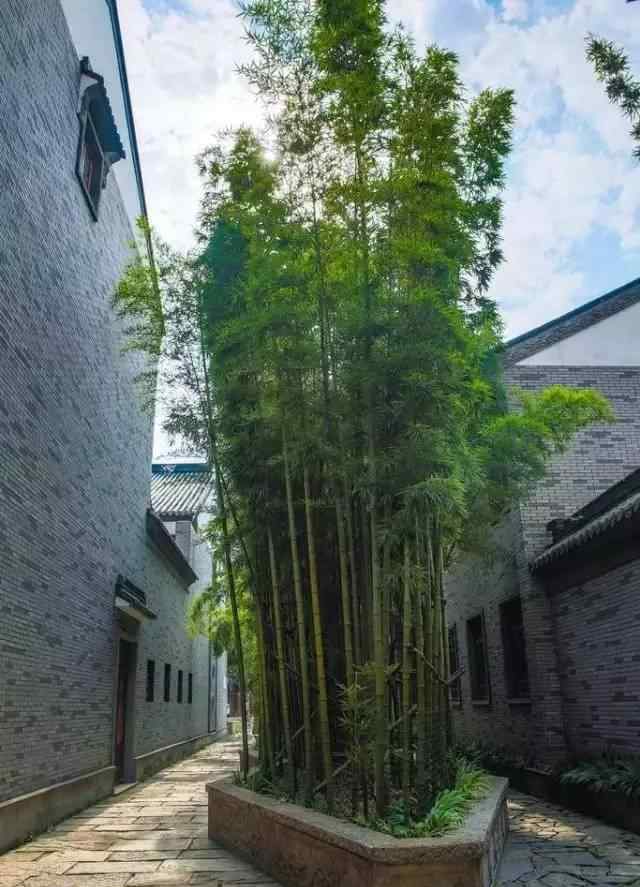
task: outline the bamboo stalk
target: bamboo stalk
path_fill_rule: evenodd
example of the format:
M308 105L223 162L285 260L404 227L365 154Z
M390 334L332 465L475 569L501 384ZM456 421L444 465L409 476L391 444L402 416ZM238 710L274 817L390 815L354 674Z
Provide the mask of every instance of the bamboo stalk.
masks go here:
M313 788L313 767L310 698L308 669L309 657L307 646L304 603L293 499L287 438L284 420L282 426L282 438L285 482L290 542L296 606L298 644L299 649L301 689L302 693L305 782L305 801L311 803Z
M433 561L431 527L431 521L427 517L424 539L425 567L425 610L423 659L425 682L425 728L427 747L427 766L431 784L433 788L433 756L432 751L434 731L434 685L433 674L427 667L427 663L431 662L433 651ZM428 803L429 795L425 793L425 807Z
M416 729L417 738L416 747L416 791L418 810L418 816L426 812L427 800L427 716L426 678L424 666L421 661L416 664L416 690L417 706ZM416 516L415 527L415 557L416 569L415 602L416 646L419 655L424 655L424 626L423 577L421 557L421 537L419 523Z
M231 554L231 549L225 503L225 497L223 492L220 467L215 446L215 437L211 429L210 434L219 515L222 531L225 568L231 606L234 641L238 663L238 672L241 712L242 754L241 770L244 778L248 777L249 763L249 749L247 715L246 684L243 649L236 587Z
M354 679L353 633L351 613L351 604L349 583L344 520L342 503L338 494L335 503L338 542L340 577L344 643L346 684L351 685Z
M272 722L270 710L267 681L267 666L261 608L258 601L256 617L256 640L258 667L258 681L260 705L260 725L259 736L261 741L260 746L261 765L267 764L272 777L275 776L274 755L270 732Z
M303 471L304 501L306 521L312 620L313 629L318 691L318 703L321 755L325 781L327 785L327 799L329 810L332 806L333 785L331 776L332 766L331 740L328 711L327 682L326 678L323 635L320 609L314 532L309 475L308 468L304 464Z
M269 524L267 531L270 567L272 587L274 624L276 640L277 661L280 693L282 725L287 761L287 770L289 786L293 795L295 791L295 764L289 712L289 698L288 685L285 664L284 637L283 639L280 594L272 531Z
M354 649L354 664L362 664L361 641L360 603L358 594L357 567L355 552L354 530L353 523L352 507L350 499L347 494L348 490L346 479L344 483L345 493L345 509L349 560L353 625Z
M411 720L406 716L411 706L411 631L412 627L411 612L411 594L409 548L408 541L405 536L403 548L404 561L403 576L403 608L402 631L403 646L402 661L402 711L405 716L402 733L403 737L402 787L405 818L408 823L411 815L410 803L411 793Z
M385 818L387 803L387 793L385 769L386 754L388 745L386 707L385 652L382 641L382 598L379 577L377 534L376 496L372 491L370 520L371 534L371 583L373 611L375 695L375 740L374 763L374 786L376 801L376 811L379 818Z

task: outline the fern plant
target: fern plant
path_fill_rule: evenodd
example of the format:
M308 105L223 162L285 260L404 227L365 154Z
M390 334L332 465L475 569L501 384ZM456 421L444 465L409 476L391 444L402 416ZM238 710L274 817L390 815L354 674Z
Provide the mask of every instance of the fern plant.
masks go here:
M594 792L614 791L622 794L630 798L640 798L640 760L631 758L618 758L605 755L600 759L582 762L578 764L570 770L562 774L561 783L585 787Z
M407 823L405 819L405 804L400 800L390 806L387 817L374 823L375 829L399 838L438 837L461 826L472 805L484 795L488 788L488 778L486 772L465 760L459 760L453 788L444 790L438 795L432 808L424 819Z

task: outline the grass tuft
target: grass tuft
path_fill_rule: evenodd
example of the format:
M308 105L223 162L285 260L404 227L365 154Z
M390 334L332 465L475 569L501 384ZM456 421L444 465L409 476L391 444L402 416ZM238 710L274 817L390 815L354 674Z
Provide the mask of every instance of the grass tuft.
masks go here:
M463 822L474 802L481 798L488 789L488 777L486 772L464 760L459 762L453 787L442 791L437 797L432 808L425 818L407 823L405 819L404 806L399 803L392 807L385 821L375 820L374 827L378 830L399 838L438 837L459 827Z

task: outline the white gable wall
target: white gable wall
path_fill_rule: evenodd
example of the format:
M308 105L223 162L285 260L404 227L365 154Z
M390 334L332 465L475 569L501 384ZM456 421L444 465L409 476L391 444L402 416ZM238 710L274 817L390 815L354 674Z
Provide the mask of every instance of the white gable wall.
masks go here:
M640 366L640 302L629 307L540 351L521 361L517 365L549 366Z
M104 77L105 86L116 124L126 154L126 158L114 164L111 174L115 175L125 207L134 231L137 218L143 214L132 159L131 138L125 108L125 102L117 57L110 10L105 0L61 0L73 42L79 57L88 56L93 70Z

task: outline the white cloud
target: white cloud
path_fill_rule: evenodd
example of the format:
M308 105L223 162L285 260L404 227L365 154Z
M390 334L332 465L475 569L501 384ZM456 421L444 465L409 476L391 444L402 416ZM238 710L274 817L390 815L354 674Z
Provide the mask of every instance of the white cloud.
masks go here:
M512 21L517 22L526 20L529 14L527 0L503 0L502 9L503 18L507 21Z
M231 0L191 0L191 14L186 15L177 10L152 12L144 7L142 0L120 0L120 10L145 186L151 219L161 235L180 248L190 247L199 204L200 186L194 162L195 156L210 144L220 130L245 123L261 126L263 122L262 108L235 69L249 53L243 39L243 30Z
M640 170L632 161L628 124L609 103L584 56L584 39L589 30L623 43L640 73L640 8L611 0L576 0L560 9L548 0L504 0L499 9L482 0L388 0L389 21L402 20L420 47L435 40L456 50L461 56L463 77L473 91L488 86L514 87L518 103L514 151L505 201L504 247L507 261L496 277L494 292L504 310L510 334L549 319L594 294L586 244L600 229L618 243L620 257L640 256L638 205ZM244 123L262 126L263 110L235 69L248 53L233 0L183 0L188 10L150 11L141 0L119 0L148 201L152 220L162 235L181 248L190 245L197 212L200 187L193 160L221 128Z
M504 246L507 261L496 277L494 292L505 312L508 332L517 333L555 316L596 294L588 278L592 267L584 244L599 232L612 234L618 239L620 253L640 250L637 222L639 172L631 158L632 145L625 120L618 109L611 106L585 58L585 36L590 30L623 43L640 71L640 32L636 29L633 38L628 32L631 8L621 4L614 9L608 0L577 0L569 11L546 15L526 28L501 21L489 24L479 53L463 62L465 78L479 88L489 85L514 87L518 103L515 143L509 186L506 193Z

